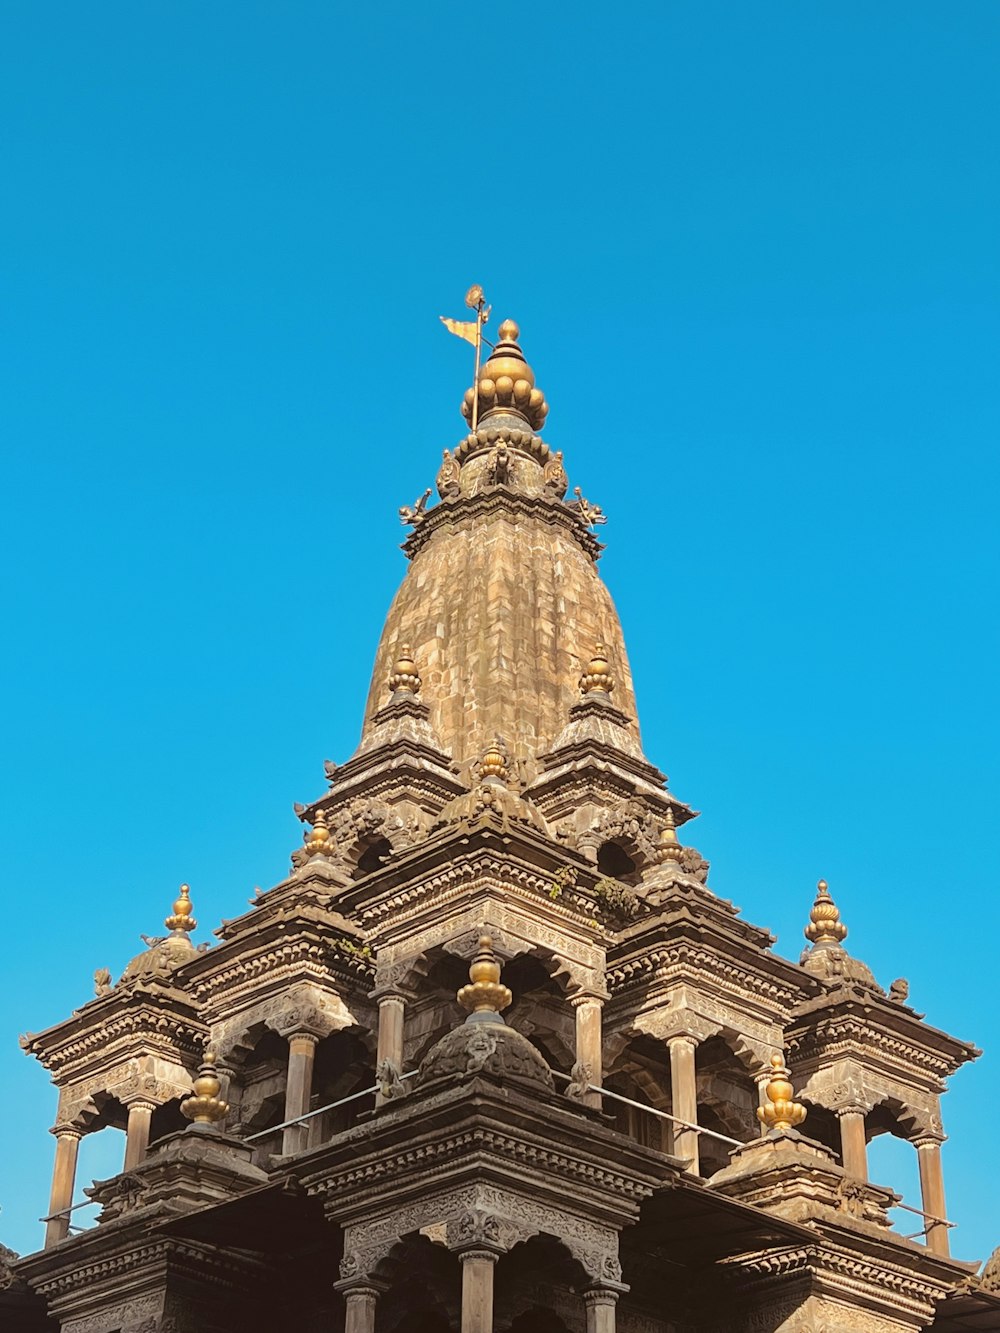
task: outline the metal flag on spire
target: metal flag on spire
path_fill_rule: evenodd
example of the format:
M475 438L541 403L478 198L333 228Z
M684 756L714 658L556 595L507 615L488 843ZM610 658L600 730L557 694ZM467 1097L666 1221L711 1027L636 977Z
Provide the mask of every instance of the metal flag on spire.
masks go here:
M472 321L459 321L443 316L439 317L447 330L454 335L472 344L475 349L475 363L473 387L474 398L471 427L474 434L478 423L479 375L483 337L482 333L483 327L488 321L491 309L486 303L482 287L475 283L466 293L465 303L468 308L476 311L476 319Z

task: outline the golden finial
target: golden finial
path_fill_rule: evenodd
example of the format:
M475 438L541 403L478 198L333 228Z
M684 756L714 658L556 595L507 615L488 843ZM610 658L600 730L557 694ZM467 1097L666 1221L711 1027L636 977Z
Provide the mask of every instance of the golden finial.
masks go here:
M204 1053L203 1062L193 1083L193 1094L182 1102L180 1108L183 1115L195 1124L214 1126L225 1118L229 1110L228 1104L217 1096L221 1090L221 1084L215 1070L217 1055L209 1050Z
M498 330L499 340L488 359L477 372L474 385L466 392L461 411L475 429L479 419L484 419L492 411L512 412L520 416L535 430L540 429L548 413L548 406L540 389L535 386L535 377L518 343L520 331L516 323L509 319L502 322Z
M804 930L805 937L813 944L840 944L847 937L848 929L840 920L840 913L829 893L827 882L820 878L817 887L817 896L810 913L810 923Z
M597 643L594 654L581 675L579 683L581 691L585 694L598 693L610 695L615 684L607 657L607 649L603 643Z
M332 839L326 821L325 813L321 811L316 815L315 821L305 840L305 847L310 856L329 854L333 849Z
M675 820L672 807L668 807L663 825L660 832L656 852L656 861L661 864L669 861L680 862L683 856L683 848L677 837Z
M392 693L399 691L406 691L416 695L419 691L421 686L421 679L417 670L412 651L409 645L403 645L400 650L388 682L389 688Z
M493 778L506 785L509 776L508 759L502 742L499 737L495 737L486 747L479 762L479 769L480 779L484 781Z
M191 914L193 909L190 899L190 887L185 883L180 886L179 897L173 902L173 914L165 918L164 924L171 931L177 933L185 933L193 931L197 927L197 922Z
M756 1110L757 1118L769 1130L784 1134L801 1124L806 1117L807 1111L804 1105L793 1100L793 1088L789 1078L789 1072L781 1055L776 1053L771 1058L771 1077L766 1087L767 1103Z
M471 1013L500 1012L512 1003L512 992L500 982L501 966L493 950L491 935L482 935L479 941L479 949L470 967L469 973L471 984L462 987L457 994L458 1002Z

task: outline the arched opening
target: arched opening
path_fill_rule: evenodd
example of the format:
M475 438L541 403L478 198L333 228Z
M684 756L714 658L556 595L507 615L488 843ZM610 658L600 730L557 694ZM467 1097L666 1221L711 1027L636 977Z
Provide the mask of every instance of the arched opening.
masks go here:
M673 1133L670 1121L652 1112L657 1111L670 1113L672 1109L669 1051L664 1043L642 1033L633 1039L617 1059L611 1071L605 1076L604 1085L608 1090L650 1109L645 1111L610 1098L604 1098L602 1111L614 1118L619 1131L646 1147L668 1153L673 1151Z
M282 1132L276 1128L269 1135L264 1132L280 1124L284 1118L285 1090L287 1078L288 1044L283 1037L260 1023L247 1034L240 1058L233 1057L234 1070L228 1098L232 1108L226 1124L246 1138L253 1138L254 1164L266 1166L270 1156L282 1150Z
M634 885L637 877L637 864L618 842L606 841L599 846L597 854L597 866L602 875Z
M374 1056L359 1030L350 1028L333 1033L318 1043L315 1053L311 1102L311 1110L336 1103L374 1086L375 1080ZM374 1094L368 1093L315 1117L309 1122L308 1143L310 1147L317 1146L354 1125L360 1116L374 1109Z
M833 1151L839 1160L841 1153L841 1141L839 1121L834 1112L822 1107L807 1102L807 1118L800 1130L806 1137L821 1143Z
M529 1039L552 1069L568 1074L575 1062L575 1016L563 990L543 960L535 953L517 954L504 968L503 980L510 988L514 997L512 1005L504 1013L505 1021Z
M461 1266L457 1256L442 1245L434 1244L425 1236L412 1233L393 1246L389 1256L378 1265L377 1275L389 1288L379 1300L376 1324L379 1333L454 1333L459 1328L461 1307Z
M911 1207L922 1209L917 1150L909 1140L914 1132L914 1119L900 1102L890 1099L876 1106L865 1116L865 1130L868 1143L868 1178L874 1183L888 1186L902 1196L902 1201ZM894 1209L889 1211L893 1226L905 1235L919 1232L924 1224L922 1219L902 1209Z
M551 1235L540 1234L516 1245L497 1261L494 1288L494 1326L505 1333L577 1333L585 1328L585 1307L580 1293L590 1282L589 1277L561 1240Z
M382 837L366 845L358 859L352 878L359 879L378 870L388 859L392 852L391 844L387 838Z
M170 1134L186 1129L190 1122L181 1114L180 1106L183 1098L178 1097L154 1109L151 1119L150 1128L150 1146L156 1141Z
M759 1137L761 1128L755 1114L759 1101L756 1082L747 1068L720 1034L699 1043L696 1052L698 1123L707 1129L743 1143ZM700 1174L705 1178L728 1165L732 1147L708 1135L699 1135Z

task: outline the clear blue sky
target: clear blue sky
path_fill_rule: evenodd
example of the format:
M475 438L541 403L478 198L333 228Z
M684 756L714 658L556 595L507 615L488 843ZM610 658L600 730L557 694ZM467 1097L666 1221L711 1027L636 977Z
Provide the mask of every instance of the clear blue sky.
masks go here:
M980 1258L1000 1241L993 1206L1000 1035L995 994L996 560L1000 7L995 2L546 4L508 13L469 4L8 4L0 4L0 112L4 206L0 210L0 434L4 448L2 860L8 916L0 1050L4 1109L0 1239L22 1251L36 1247L49 1187L55 1093L15 1044L89 998L96 965L119 971L190 879L202 938L283 873L299 835L290 805L322 791L322 761L352 752L382 617L404 569L396 510L431 483L442 448L460 439L468 351L439 328L473 279L513 318L552 408L546 435L586 493L610 514L602 569L621 610L637 680L646 747L681 797L705 812L691 838L713 862L712 883L797 957L816 878L825 874L852 930L848 942L886 984L902 973L928 1020L988 1049L945 1099L947 1188L959 1255ZM909 1155L873 1153L877 1176L915 1191ZM84 1165L108 1175L118 1163L96 1144Z

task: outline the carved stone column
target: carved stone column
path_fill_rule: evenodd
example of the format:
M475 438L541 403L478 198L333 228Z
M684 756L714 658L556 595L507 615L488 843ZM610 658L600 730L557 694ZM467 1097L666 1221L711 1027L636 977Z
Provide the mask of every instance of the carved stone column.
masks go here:
M914 1140L917 1153L922 1202L922 1208L925 1213L943 1220L937 1223L928 1223L926 1233L928 1249L947 1257L950 1253L948 1228L942 1224L946 1214L941 1155L941 1139L936 1136L927 1135Z
M300 1032L289 1037L289 1056L284 1119L291 1120L306 1114L310 1107L315 1049L319 1039L314 1033ZM287 1126L283 1134L282 1153L286 1155L301 1151L306 1147L308 1136L308 1124Z
M151 1119L156 1103L144 1100L130 1101L128 1107L127 1135L124 1162L124 1172L132 1171L144 1158L149 1144Z
M378 996L379 1014L376 1059L376 1071L386 1062L389 1062L398 1075L402 1073L403 1057L406 996L401 990L394 990ZM376 1105L382 1105L385 1100L380 1093L376 1095Z
M610 1287L596 1286L588 1289L583 1293L586 1310L586 1323L587 1333L616 1333L616 1308L619 1296L619 1290Z
M74 1191L79 1143L84 1131L65 1125L58 1125L52 1131L56 1138L56 1150L49 1206L49 1215L51 1219L46 1226L45 1249L66 1238L69 1231L69 1216L52 1217L72 1205Z
M689 1035L674 1035L669 1040L673 1116L693 1124L697 1124L697 1093L695 1059L697 1040ZM674 1155L684 1159L690 1159L689 1171L699 1174L699 1157L698 1136L696 1132L674 1124Z
M868 1181L868 1171L865 1126L865 1113L862 1108L855 1106L837 1110L840 1126L842 1153L842 1164L847 1174L862 1181Z
M483 1248L472 1248L460 1252L462 1267L462 1300L461 1333L493 1333L493 1303L494 1269L499 1256L495 1250Z
M340 1282L335 1285L343 1292L346 1310L344 1333L375 1333L375 1320L378 1297L386 1290L385 1285L370 1279L353 1279L348 1282Z
M576 1024L576 1062L578 1067L585 1067L589 1072L588 1081L599 1088L602 1084L603 1074L602 1051L602 1020L603 1000L599 996L584 993L576 996L571 1001L575 1010ZM584 1104L600 1109L603 1099L599 1093L585 1093L581 1099Z

